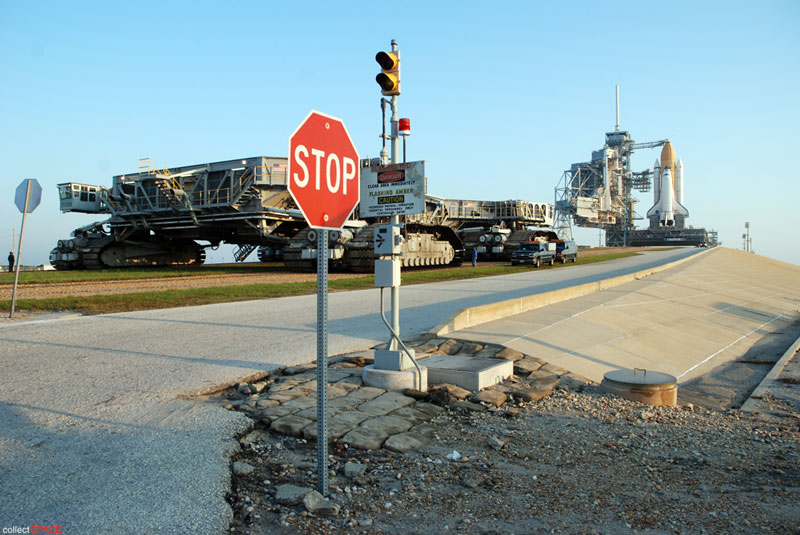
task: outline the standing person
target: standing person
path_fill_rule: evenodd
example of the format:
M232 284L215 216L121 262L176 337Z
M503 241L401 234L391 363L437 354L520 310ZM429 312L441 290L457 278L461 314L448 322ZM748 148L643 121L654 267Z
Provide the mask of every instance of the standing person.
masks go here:
M13 272L14 271L15 257L12 251L10 251L8 255L9 273Z
M477 259L478 255L477 248L473 248L472 255L472 263L473 267L477 267Z

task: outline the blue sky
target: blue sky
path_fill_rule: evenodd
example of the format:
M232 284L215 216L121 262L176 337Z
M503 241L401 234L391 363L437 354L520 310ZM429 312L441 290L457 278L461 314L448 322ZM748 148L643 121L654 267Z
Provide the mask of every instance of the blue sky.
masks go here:
M10 250L12 228L20 229L21 216L13 204L15 188L26 177L38 178L44 190L42 204L27 220L22 262L43 264L57 240L98 217L59 213L56 183L69 181L110 186L112 175L136 171L140 157L149 157L162 166L176 166L260 155L286 156L289 136L312 108L344 119L361 157L379 155L380 99L374 55L397 38L402 55L401 117L411 118L408 160L425 160L430 194L451 198L553 202L554 189L564 170L603 146L604 134L615 126L614 86L621 86L621 125L639 142L670 138L685 167L685 204L691 213L687 224L717 230L725 246L741 249L745 221L749 221L755 252L800 266L800 182L794 172L800 120L800 2L614 2L399 2L321 2L37 2L0 0L0 114L0 198L7 208L0 210L0 248ZM651 168L659 151L639 150L632 159L634 171ZM598 244L598 230L576 230L579 243ZM643 215L652 204L652 193L641 193L637 212Z

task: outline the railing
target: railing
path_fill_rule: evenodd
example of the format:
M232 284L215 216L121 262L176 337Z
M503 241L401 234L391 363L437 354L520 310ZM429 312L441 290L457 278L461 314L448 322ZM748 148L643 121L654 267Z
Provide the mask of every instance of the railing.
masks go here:
M446 202L450 219L493 220L522 220L539 221L547 218L549 204L517 200L501 201L474 201L448 200Z
M178 190L182 189L181 185L172 174L168 168L159 169L157 165L149 158L139 158L139 175L145 174L151 176L156 176L161 178L165 181L167 185L173 189Z
M139 163L139 176L131 179L135 184L132 205L136 211L165 210L175 209L177 199L170 194L171 190L179 193L181 199L185 199L189 208L223 208L232 207L243 198L249 188L266 184L278 186L286 183L286 163L261 164L254 166L225 170L225 175L211 184L205 170L199 170L193 176L182 173L177 177L167 168L159 169L150 158L140 158ZM153 177L152 181L142 179Z

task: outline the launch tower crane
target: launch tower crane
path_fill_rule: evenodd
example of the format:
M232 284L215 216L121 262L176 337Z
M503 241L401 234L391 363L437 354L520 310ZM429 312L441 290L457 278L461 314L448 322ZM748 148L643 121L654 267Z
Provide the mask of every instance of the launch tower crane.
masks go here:
M635 216L634 205L636 201L632 195L633 188L643 193L651 190L652 171L648 169L640 172L632 172L630 160L634 150L659 147L669 143L667 139L651 142L635 143L628 131L621 131L619 124L619 95L617 87L617 119L615 130L607 133L603 149L593 151L591 161L574 163L563 174L555 190L556 221L555 232L564 239L572 239L572 223L579 226L606 230L606 246L629 246L629 233L633 229Z

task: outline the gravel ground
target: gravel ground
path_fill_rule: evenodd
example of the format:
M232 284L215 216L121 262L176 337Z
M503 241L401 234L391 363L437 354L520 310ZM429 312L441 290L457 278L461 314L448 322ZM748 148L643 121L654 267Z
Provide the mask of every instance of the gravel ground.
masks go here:
M229 500L236 516L230 533L261 535L271 534L398 533L522 534L535 533L800 533L800 448L800 413L797 406L780 405L777 415L753 416L734 410L717 411L690 404L677 407L652 407L614 397L591 385L575 390L557 388L552 395L530 404L513 400L499 407L470 410L452 405L430 422L435 428L434 442L418 451L400 454L386 450L362 451L336 442L330 449L330 504L339 506L335 514L309 513L304 505L282 505L276 502L276 489L287 483L316 489L316 443L271 433L259 424L252 433L241 439L243 449L232 460L255 467L249 475L235 475ZM363 475L346 474L363 466Z
M18 286L18 299L37 299L76 296L103 295L213 287L222 286L298 282L316 281L316 273L288 272L281 273L235 273L216 275L198 275L179 277L168 277L153 279L140 279L101 281L67 282L44 284L27 284ZM0 298L10 299L13 285L0 283ZM331 273L328 277L332 280L364 276L364 274Z

